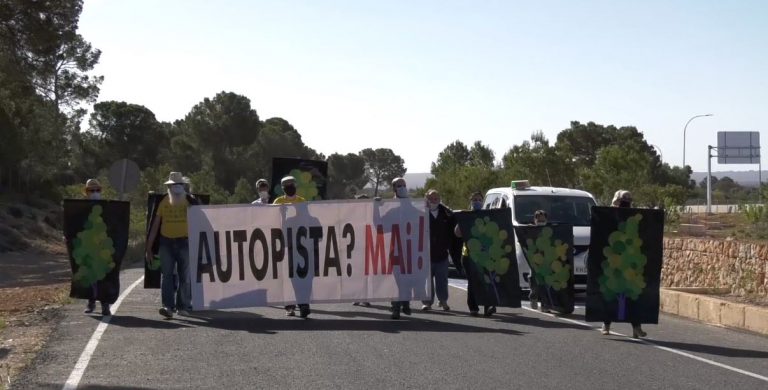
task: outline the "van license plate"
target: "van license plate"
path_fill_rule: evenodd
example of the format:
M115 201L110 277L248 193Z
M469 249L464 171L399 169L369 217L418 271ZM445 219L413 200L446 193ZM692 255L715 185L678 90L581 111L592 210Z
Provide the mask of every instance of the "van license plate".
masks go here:
M585 267L575 267L575 274L587 274L587 268Z

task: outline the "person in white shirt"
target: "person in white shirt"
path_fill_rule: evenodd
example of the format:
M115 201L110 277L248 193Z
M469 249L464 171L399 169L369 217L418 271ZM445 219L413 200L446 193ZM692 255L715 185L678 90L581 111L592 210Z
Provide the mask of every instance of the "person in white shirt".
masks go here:
M266 205L270 204L269 201L269 182L265 179L260 179L256 182L256 186L258 197L259 195L258 199L254 200L251 204L258 205Z

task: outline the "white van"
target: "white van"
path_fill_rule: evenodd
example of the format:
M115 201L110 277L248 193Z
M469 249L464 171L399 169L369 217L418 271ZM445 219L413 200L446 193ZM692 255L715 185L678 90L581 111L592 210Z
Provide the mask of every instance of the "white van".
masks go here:
M574 266L575 288L580 290L586 289L587 267L587 258L590 240L591 207L596 205L596 201L590 193L579 190L551 187L531 187L526 180L512 181L510 188L496 188L486 191L484 209L503 208L507 207L511 208L512 222L515 226L533 224L534 213L538 210L544 210L547 214L549 223L567 223L573 225L574 243ZM520 285L522 289L529 289L528 281L531 271L516 237L515 238L516 256L520 279Z

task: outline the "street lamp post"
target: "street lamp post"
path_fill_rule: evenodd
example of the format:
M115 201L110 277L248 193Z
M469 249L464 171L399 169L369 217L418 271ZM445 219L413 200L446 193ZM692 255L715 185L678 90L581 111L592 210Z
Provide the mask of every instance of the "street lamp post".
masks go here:
M704 117L713 116L713 114L704 114L702 115L697 115L690 118L687 122L684 128L683 152L683 167L687 166L686 165L686 137L687 127L690 122L695 119L700 117Z

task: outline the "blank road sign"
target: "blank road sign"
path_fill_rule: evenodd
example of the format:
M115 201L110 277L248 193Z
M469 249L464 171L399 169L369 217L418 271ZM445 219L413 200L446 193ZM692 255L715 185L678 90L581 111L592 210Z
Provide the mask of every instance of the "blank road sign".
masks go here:
M717 148L718 164L760 164L760 149L759 132L718 132L718 144Z

